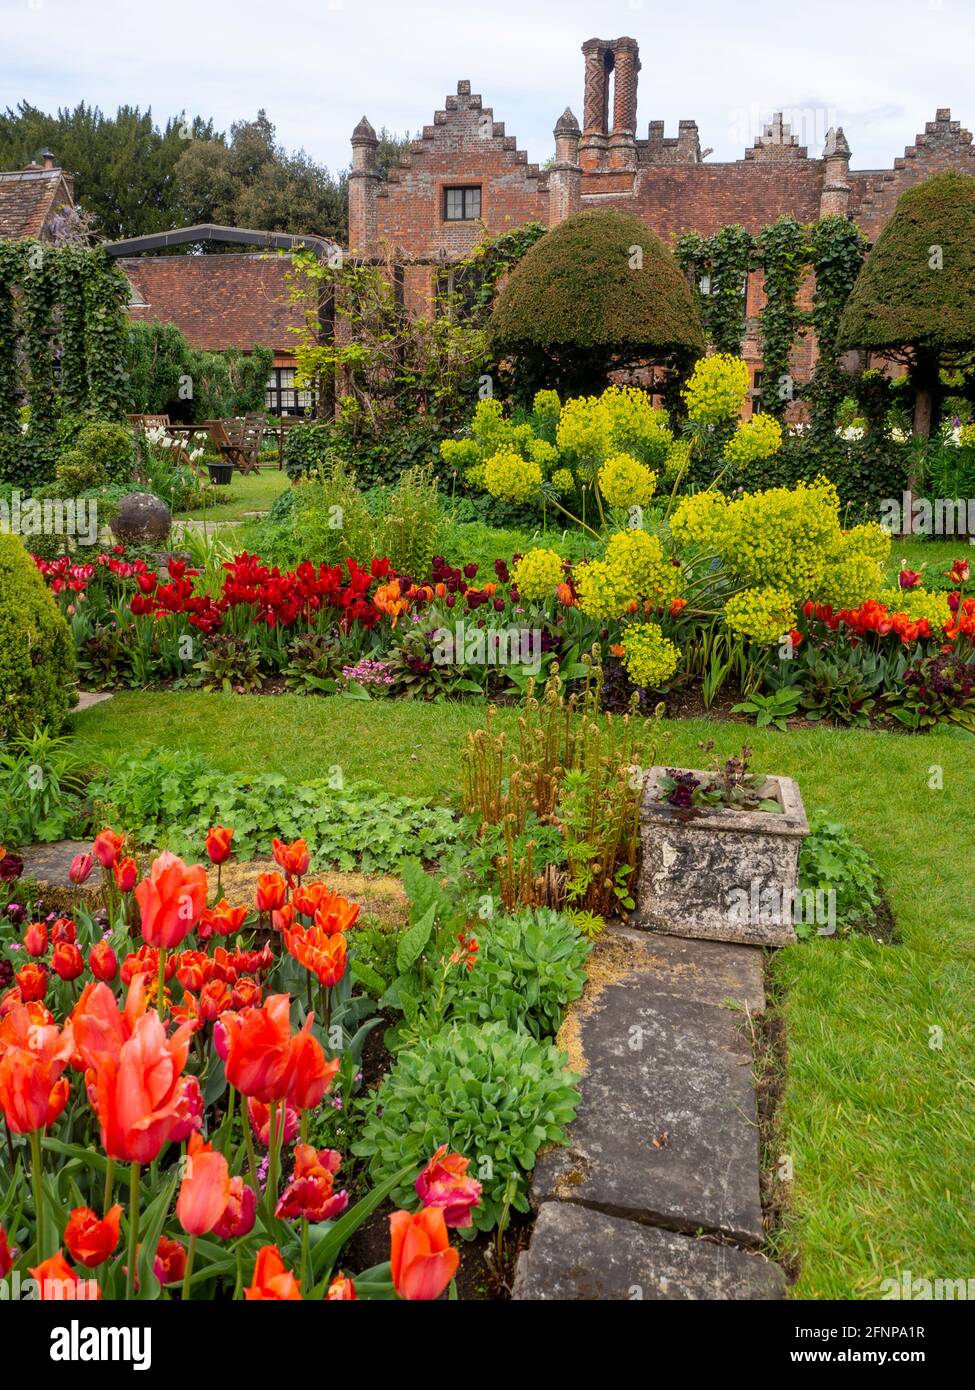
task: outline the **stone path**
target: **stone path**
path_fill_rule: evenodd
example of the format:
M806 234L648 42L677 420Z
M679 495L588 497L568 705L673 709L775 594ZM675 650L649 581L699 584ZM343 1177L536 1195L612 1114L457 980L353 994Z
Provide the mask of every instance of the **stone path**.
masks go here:
M558 1041L581 1076L581 1104L566 1147L547 1150L536 1167L531 1198L539 1213L529 1250L520 1257L513 1293L515 1299L768 1299L784 1297L783 1273L756 1251L763 1239L759 1176L759 1138L747 1014L764 1010L762 954L759 948L660 935L619 927L605 932L592 956L588 989L567 1019Z
M78 702L73 712L81 712L93 706L113 698L112 692L92 692L78 691Z

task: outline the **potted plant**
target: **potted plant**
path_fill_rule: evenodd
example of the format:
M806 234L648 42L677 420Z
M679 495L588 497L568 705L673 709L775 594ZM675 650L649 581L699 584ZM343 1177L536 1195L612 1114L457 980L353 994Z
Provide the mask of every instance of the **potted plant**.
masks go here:
M234 468L234 464L223 459L207 460L207 467L210 480L214 485L222 486L231 484Z
M641 809L642 858L639 882L638 925L644 929L689 937L772 946L791 944L797 940L794 924L798 902L798 866L802 840L810 833L798 785L787 777L757 775L747 769L751 750L745 747L740 755L706 771L658 766L651 768L645 780Z

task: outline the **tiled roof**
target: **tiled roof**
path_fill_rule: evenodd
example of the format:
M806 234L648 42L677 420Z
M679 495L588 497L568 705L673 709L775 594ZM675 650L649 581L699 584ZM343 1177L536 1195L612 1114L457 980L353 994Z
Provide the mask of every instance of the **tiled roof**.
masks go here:
M0 172L0 239L15 240L42 236L49 218L63 205L72 201L62 170L56 169L29 169L13 172Z
M293 352L295 339L288 329L301 326L302 312L289 304L286 277L290 262L287 256L246 253L222 254L184 254L122 258L116 261L131 283L134 291L128 312L134 320L176 323L191 347L214 350L236 347L247 350L257 345L272 347L280 352Z

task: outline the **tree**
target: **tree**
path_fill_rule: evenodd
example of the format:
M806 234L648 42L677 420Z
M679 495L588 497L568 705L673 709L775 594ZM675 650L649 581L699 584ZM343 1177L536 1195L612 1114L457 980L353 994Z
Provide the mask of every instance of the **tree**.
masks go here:
M704 351L704 335L688 284L672 255L636 215L608 209L580 212L547 233L524 255L498 296L491 319L491 336L496 352L515 357L516 376L524 393L544 384L574 395L601 388L612 369L649 363L682 366Z
M975 349L975 177L949 171L919 184L902 194L892 217L868 255L840 320L837 347L881 354L909 366L914 402L914 434L924 440L930 437L939 406L941 371L967 366Z
M344 242L347 238L347 187L345 173L334 179L328 169L315 163L304 151L288 152L276 144L275 128L262 109L253 121L234 123L229 138L189 142L174 171L178 220L187 225L207 222L273 231L316 233Z

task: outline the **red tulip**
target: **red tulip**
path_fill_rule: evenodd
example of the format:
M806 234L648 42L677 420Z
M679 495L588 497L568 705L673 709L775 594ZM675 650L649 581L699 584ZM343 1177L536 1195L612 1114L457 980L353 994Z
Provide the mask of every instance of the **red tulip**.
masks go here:
M14 1133L29 1134L45 1127L48 1121L52 1092L70 1058L72 1047L70 1037L53 1025L37 1023L26 1006L15 1004L0 1025L0 1104L9 1127Z
M84 969L84 958L80 949L75 942L59 942L54 948L52 955L51 964L53 970L63 981L71 981L81 975Z
M279 873L263 873L258 876L256 890L256 905L259 912L272 912L280 908L284 905L286 894L286 883Z
M202 988L209 975L210 961L204 951L188 950L183 952L177 957L176 972L176 978L186 991L198 992Z
M140 910L143 940L152 946L170 949L178 945L198 922L207 904L208 888L205 870L199 865L188 867L170 851L165 851L152 862L149 877L136 886L135 895Z
M325 1295L326 1301L350 1301L358 1299L353 1279L340 1274L331 1280Z
M230 1179L230 1193L227 1204L212 1233L219 1239L235 1239L249 1234L255 1224L256 1212L256 1194L253 1188L245 1184L243 1178L238 1176Z
M58 917L50 926L50 938L52 945L62 942L74 943L77 939L77 927L73 920L67 917Z
M93 1279L80 1279L59 1250L57 1254L30 1269L30 1273L37 1282L38 1288L37 1297L41 1300L63 1300L68 1301L100 1299L102 1295L97 1281Z
M22 1002L27 1003L43 1000L47 991L48 971L43 965L28 963L17 972L16 979Z
M415 1188L425 1208L442 1208L446 1226L457 1228L466 1228L472 1225L471 1208L480 1202L482 1188L480 1183L466 1175L470 1161L458 1154L448 1153L448 1145L441 1145L416 1180Z
M265 1148L270 1148L270 1105L249 1097L247 1104L248 1115L254 1135ZM300 1124L299 1110L289 1102L285 1102L283 1133L279 1135L281 1144L288 1144L298 1135ZM278 1109L277 1130L281 1132L281 1109L279 1105Z
M263 993L260 985L253 979L245 977L235 982L231 996L231 1007L238 1011L248 1007L259 1007L262 1001Z
M73 859L69 871L69 879L71 883L79 886L85 883L92 873L94 865L94 859L91 853L78 853Z
M170 1142L181 1143L202 1127L205 1107L202 1091L197 1076L191 1074L185 1077L184 1084L185 1115L179 1119L170 1134ZM192 1031L197 1031L194 1023Z
M114 980L118 972L118 964L116 955L110 943L104 939L100 939L91 949L89 953L89 967L97 980L108 983Z
M138 867L134 858L129 856L116 862L113 866L113 873L117 887L124 894L130 893L134 888L138 875Z
M230 857L232 850L232 841L235 833L234 829L220 826L216 826L208 830L206 837L206 851L213 865L220 865Z
M298 925L285 932L285 940L289 953L318 979L324 987L332 987L341 980L345 972L347 961L347 945L345 937L340 931L330 935L317 926L305 927Z
M217 979L209 981L199 993L199 1007L200 1017L206 1022L213 1022L221 1013L229 1008L231 1003L231 993L229 985Z
M54 1125L67 1104L70 1094L70 1084L67 1077L61 1076L54 1084L49 1095L45 1128L49 1129Z
M391 1248L390 1259L394 1286L399 1296L412 1302L438 1299L453 1278L459 1264L459 1254L450 1244L443 1211L436 1207L428 1207L415 1214L398 1210L390 1216Z
M186 1257L186 1248L177 1240L164 1235L159 1238L153 1264L153 1272L159 1283L164 1285L181 1282L185 1273Z
M295 1161L292 1179L284 1191L275 1210L275 1215L282 1219L306 1219L315 1223L333 1219L346 1209L348 1202L348 1192L334 1193L334 1173L340 1164L340 1157L335 1150L316 1151L312 1145L300 1144L295 1146Z
M315 1109L329 1089L340 1067L340 1058L326 1059L323 1050L310 1031L302 1030L295 1038L293 1048L294 1074L291 1098L300 1110Z
M118 1247L120 1233L121 1205L117 1204L106 1213L105 1218L99 1219L94 1211L85 1206L74 1208L69 1216L64 1235L65 1244L74 1261L91 1269L107 1260Z
M210 1232L221 1218L230 1199L231 1191L228 1164L223 1154L213 1150L211 1145L203 1141L197 1132L190 1137L183 1177L176 1206L177 1217L187 1234L199 1236Z
M103 867L107 869L112 867L124 845L124 835L119 835L110 828L105 828L96 837L93 844L93 853Z
M300 1301L302 1297L299 1281L285 1267L278 1248L274 1245L268 1245L261 1248L257 1255L251 1286L244 1288L244 1298L248 1301L272 1300L279 1301Z
M6 1233L2 1225L0 1225L0 1279L5 1279L12 1267L13 1263L13 1259L8 1245Z
M117 1058L124 1043L131 1037L137 1022L146 1012L145 975L138 974L128 988L124 1009L120 1011L113 992L103 983L91 983L85 987L65 1027L65 1035L70 1039L73 1048L72 1063L79 1070L95 1070L104 1058L111 1060Z
M47 929L45 922L33 922L26 929L23 940L24 949L31 957L40 957L46 954L48 944Z

